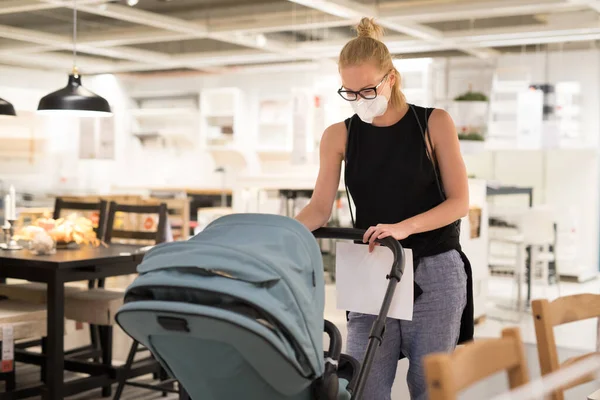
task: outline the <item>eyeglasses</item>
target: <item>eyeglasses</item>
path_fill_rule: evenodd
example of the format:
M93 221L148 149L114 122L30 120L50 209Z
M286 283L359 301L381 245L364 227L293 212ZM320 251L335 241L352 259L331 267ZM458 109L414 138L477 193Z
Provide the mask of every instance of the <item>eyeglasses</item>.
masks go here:
M353 91L345 89L342 87L338 90L338 94L345 100L350 101L356 101L359 96L367 100L373 99L377 97L377 90L381 84L385 81L389 73L382 78L379 84L373 87L364 88L359 91Z

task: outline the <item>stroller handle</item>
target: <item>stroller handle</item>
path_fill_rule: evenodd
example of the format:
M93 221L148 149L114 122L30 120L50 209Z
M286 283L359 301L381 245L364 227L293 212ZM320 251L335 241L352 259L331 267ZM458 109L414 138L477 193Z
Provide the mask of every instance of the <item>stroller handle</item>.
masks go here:
M314 230L313 233L316 238L320 238L344 240L362 241L364 235L366 230L351 228L339 228L325 227ZM387 247L392 251L394 259L390 276L400 280L404 271L404 250L399 242L392 237L388 237L381 239L377 239L377 242Z
M355 381L347 387L352 394L351 400L358 400L362 398L362 394L366 385L366 380L375 358L375 354L383 339L385 328L385 323L387 316L394 294L397 285L400 281L404 271L405 263L404 250L399 242L390 236L383 239L377 239L378 242L387 247L392 251L394 259L390 274L387 277L388 281L388 285L379 314L375 320L369 336L369 340L366 352L364 356L358 376ZM316 238L324 238L344 240L362 241L365 231L353 228L320 228L312 232Z

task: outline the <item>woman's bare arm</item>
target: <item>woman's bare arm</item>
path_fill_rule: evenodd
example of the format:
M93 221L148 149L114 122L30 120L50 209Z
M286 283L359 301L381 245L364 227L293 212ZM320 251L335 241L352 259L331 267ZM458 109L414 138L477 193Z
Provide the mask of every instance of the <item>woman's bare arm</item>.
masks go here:
M446 196L446 201L426 212L406 220L406 224L410 225L412 233L418 233L433 230L449 224L463 217L468 213L469 205L469 197L468 178L465 165L461 153L458 138L453 120L447 112L441 109L435 109L429 119L429 131L434 147L433 151L440 170L442 183Z
M295 218L312 231L325 225L330 218L340 181L341 165L344 153L346 138L346 128L344 122L340 122L329 127L324 131L320 145L320 164L319 171L313 194L310 201Z

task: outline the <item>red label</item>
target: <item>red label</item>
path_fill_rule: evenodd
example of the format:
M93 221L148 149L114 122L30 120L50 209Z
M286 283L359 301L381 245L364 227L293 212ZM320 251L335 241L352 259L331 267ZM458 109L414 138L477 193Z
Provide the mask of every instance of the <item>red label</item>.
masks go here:
M82 322L76 321L75 325L75 329L78 330L82 330L84 327Z
M5 373L13 371L13 360L2 360L1 366L1 370L4 374Z
M97 227L99 223L99 213L97 212L95 212L91 214L90 219L91 220L93 225Z
M144 228L148 230L149 230L154 226L154 222L153 218L149 217L145 220L144 224Z

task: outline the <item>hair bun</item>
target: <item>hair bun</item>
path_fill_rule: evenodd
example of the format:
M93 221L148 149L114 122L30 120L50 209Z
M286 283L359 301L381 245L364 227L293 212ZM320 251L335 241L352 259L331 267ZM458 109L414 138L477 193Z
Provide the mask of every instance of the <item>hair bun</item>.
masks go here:
M360 22L357 26L356 29L359 37L369 37L380 41L384 34L384 30L379 24L375 23L373 18L363 17Z

